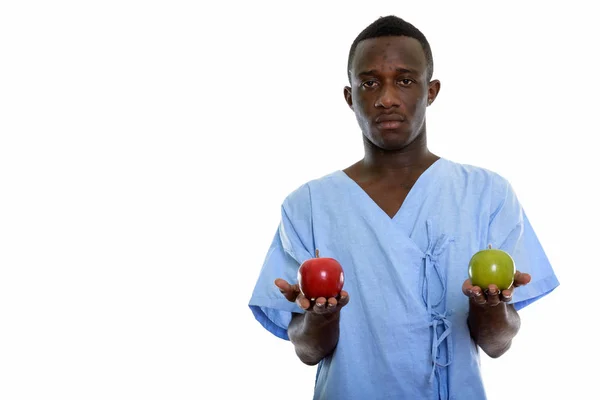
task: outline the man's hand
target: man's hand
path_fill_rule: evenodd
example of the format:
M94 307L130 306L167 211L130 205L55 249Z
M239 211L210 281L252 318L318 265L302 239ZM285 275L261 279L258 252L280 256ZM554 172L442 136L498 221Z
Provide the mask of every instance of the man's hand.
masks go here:
M529 274L516 271L513 284L510 288L502 291L499 291L497 286L492 284L487 288L482 288L472 285L470 279L465 280L462 289L464 294L469 297L471 302L476 305L486 307L494 307L501 303L507 303L511 301L514 289L527 284L531 281L531 277Z
M291 302L295 302L298 306L304 310L323 315L333 313L340 310L343 307L349 302L349 294L344 290L341 291L338 297L331 297L327 299L323 297L318 297L313 303L301 293L298 283L292 285L283 279L279 278L275 280L275 284L287 300Z
M493 358L499 357L509 349L513 339L520 329L520 317L512 304L507 304L512 300L514 289L527 284L531 281L531 275L517 271L514 277L513 285L508 289L499 291L497 285L490 285L487 289L472 285L470 279L465 280L462 291L469 299L469 312L467 321L472 338L487 355Z

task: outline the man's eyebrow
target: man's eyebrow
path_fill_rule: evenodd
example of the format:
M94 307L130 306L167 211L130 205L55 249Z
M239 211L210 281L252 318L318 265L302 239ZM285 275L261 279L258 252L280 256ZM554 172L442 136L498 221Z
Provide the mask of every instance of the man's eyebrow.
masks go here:
M374 75L376 72L376 70L372 69L373 70L364 71L357 74L357 76L365 76Z
M403 73L416 73L416 71L412 69L398 67L397 69L396 67L396 72Z
M378 71L374 69L370 69L372 70L363 71L357 74L357 76L368 76L375 75ZM416 71L412 69L398 67L394 70L399 73L416 73Z

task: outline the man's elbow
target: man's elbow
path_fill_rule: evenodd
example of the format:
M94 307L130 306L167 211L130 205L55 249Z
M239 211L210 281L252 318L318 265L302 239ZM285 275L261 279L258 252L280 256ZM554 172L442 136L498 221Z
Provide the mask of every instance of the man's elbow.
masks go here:
M500 357L506 353L510 348L512 344L512 341L508 341L505 345L501 346L496 345L494 346L480 346L485 353L485 354L491 358L496 359Z
M309 366L313 366L318 364L321 360L324 357L320 357L313 354L310 355L297 350L296 349L296 353L300 361Z
M305 365L309 366L313 366L317 365L320 361L320 360L313 359L301 358L300 359Z

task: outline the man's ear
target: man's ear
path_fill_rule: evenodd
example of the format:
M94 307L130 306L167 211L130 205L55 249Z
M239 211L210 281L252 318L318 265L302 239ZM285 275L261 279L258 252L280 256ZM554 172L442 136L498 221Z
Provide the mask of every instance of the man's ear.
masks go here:
M353 106L352 95L351 87L347 86L344 89L344 96L347 103L349 107L353 110Z
M439 80L433 80L429 83L428 88L428 100L427 104L430 105L434 102L436 98L439 93L441 86L441 84Z

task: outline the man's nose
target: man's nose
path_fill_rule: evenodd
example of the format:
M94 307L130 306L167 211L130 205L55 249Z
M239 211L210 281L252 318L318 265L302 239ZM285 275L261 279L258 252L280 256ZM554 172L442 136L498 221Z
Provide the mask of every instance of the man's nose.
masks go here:
M389 108L396 106L399 106L400 102L397 88L393 87L393 85L384 85L381 90L378 98L375 105L378 107Z

